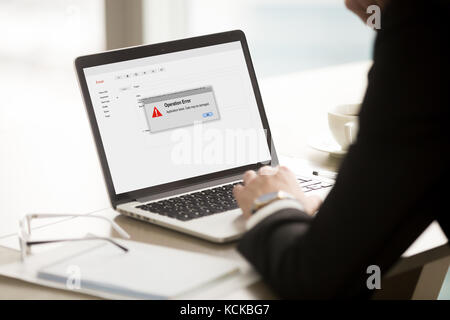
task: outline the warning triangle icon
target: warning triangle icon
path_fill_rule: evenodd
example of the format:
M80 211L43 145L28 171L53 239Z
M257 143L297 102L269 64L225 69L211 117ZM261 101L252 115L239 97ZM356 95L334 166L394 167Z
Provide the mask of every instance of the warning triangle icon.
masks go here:
M155 107L154 108L152 118L161 117L162 115L159 110Z

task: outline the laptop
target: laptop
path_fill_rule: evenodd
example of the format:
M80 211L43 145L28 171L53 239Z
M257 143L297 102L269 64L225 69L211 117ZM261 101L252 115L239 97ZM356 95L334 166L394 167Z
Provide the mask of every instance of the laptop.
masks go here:
M112 206L123 215L172 229L214 242L225 242L237 239L245 232L245 226L240 211L232 194L233 187L241 181L242 174L248 170L256 170L265 165L276 166L278 162L245 36L240 30L156 44L133 47L78 57L74 63ZM330 183L305 177L300 180L306 192L325 192L331 188Z

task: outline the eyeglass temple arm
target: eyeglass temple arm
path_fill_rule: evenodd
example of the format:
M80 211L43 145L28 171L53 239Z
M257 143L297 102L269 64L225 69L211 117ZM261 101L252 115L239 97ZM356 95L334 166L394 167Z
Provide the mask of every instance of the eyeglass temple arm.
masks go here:
M50 240L46 240L26 241L27 245L31 246L32 245L36 245L53 243L62 242L77 241L96 240L104 240L109 242L113 244L124 251L124 252L128 252L130 250L113 240L109 238L105 237L86 237L84 238L76 238L60 239Z
M64 217L84 217L99 218L109 222L112 226L114 230L118 232L120 236L124 238L129 239L130 235L116 223L112 220L106 217L100 215L92 214L60 214L40 213L34 213L30 214L27 214L26 216L28 228L28 233L31 233L30 227L30 223L31 219L47 218Z

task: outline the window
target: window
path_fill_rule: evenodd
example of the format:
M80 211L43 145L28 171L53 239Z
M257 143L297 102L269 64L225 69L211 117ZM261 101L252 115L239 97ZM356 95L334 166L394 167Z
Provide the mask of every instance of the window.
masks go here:
M166 41L172 39L237 29L242 29L247 36L256 71L261 76L268 76L345 63L370 59L374 32L363 24L355 15L346 9L343 0L232 0L228 1L210 0L177 0L173 1L149 0L144 20L146 21L146 42Z
M81 54L98 51L104 49L104 37L103 0L44 0L40 1L30 0L1 0L0 5L0 27L2 31L2 40L0 44L0 64L14 64L61 68L72 71L73 58Z

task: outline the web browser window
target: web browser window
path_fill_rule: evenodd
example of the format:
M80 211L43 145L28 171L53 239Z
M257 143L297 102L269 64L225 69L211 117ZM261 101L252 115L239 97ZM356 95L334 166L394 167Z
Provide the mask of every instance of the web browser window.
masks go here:
M241 44L237 41L229 43L194 49L86 68L84 72L115 190L118 194L256 163L270 161L270 153Z

